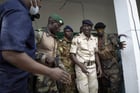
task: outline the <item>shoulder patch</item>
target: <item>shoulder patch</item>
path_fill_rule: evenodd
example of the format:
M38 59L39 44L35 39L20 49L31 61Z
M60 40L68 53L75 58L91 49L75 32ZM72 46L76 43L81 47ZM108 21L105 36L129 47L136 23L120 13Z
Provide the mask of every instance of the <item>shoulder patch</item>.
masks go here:
M62 42L64 40L60 39L59 38L59 42Z
M45 30L41 28L37 29L34 31L40 32L44 32Z

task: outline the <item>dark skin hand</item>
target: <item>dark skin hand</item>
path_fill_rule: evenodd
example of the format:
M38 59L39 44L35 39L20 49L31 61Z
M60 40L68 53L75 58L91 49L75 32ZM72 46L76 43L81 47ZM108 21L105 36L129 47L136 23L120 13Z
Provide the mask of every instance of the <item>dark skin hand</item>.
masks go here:
M50 67L54 66L55 60L55 58L49 55L46 55L46 57L45 61L46 65L48 65Z
M95 53L95 60L97 61L95 61L97 65L97 74L99 78L102 76L102 72L101 65L99 59L98 53Z
M82 72L88 74L89 72L87 70L85 65L79 62L75 55L76 54L70 54L72 61L81 68Z
M126 49L126 41L123 41L119 43L120 49L122 49L122 51L125 47Z

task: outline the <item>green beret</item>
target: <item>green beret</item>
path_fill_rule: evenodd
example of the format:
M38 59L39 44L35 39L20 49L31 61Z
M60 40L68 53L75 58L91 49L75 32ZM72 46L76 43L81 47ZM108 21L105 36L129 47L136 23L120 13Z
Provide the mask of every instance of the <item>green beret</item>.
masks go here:
M58 15L56 14L54 14L50 16L52 19L56 21L62 25L64 24L64 22L62 18Z

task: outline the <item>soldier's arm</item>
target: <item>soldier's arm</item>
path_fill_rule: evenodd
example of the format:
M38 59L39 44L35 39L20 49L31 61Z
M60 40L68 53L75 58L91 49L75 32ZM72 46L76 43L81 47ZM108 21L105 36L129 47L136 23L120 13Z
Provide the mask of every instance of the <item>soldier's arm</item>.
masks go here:
M95 61L97 65L97 69L98 77L101 77L102 73L102 71L100 61L98 51L99 50L98 47L98 38L96 38L95 44L96 42L95 53Z
M66 51L63 51L63 45L62 40L59 40L57 48L57 55L59 55L59 67L63 69L64 70L66 70L64 65L62 61L63 61L62 58L62 53Z
M101 77L102 73L101 65L100 62L98 53L96 51L95 56L96 61L95 61L97 65L97 69L98 77Z
M70 56L73 62L80 67L83 72L84 73L88 73L88 71L87 71L85 66L83 66L85 65L78 61L78 59L76 58L77 48L78 50L77 38L74 38L72 41L70 52Z
M78 61L78 59L77 59L75 54L71 53L70 55L73 62L81 68L82 72L87 74L88 73L89 73L87 70L85 65Z
M81 65L77 58L76 59L76 54L78 47L77 40L76 36L75 38L73 38L70 51L70 56L73 62L80 67L81 67Z

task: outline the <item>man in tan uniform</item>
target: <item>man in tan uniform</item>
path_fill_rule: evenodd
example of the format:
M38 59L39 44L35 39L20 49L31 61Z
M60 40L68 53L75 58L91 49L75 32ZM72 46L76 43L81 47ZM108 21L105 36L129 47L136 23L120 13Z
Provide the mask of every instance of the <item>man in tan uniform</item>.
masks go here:
M92 36L90 32L91 32L93 24L90 20L83 20L83 25L82 23L83 28L83 32L78 36L74 37L74 39L72 41L71 50L70 48L71 57L74 63L75 63L76 79L77 86L79 93L98 93L98 85L97 76L97 72L98 70L100 75L102 72L98 56L98 38ZM96 63L97 65L97 71L96 70Z
M35 35L36 33L36 38L37 50L36 59L41 62L41 63L51 67L55 67L55 60L57 48L57 38L55 34L60 30L60 28L63 24L63 19L59 16L55 14L56 15L51 15L48 20L48 23L47 27L45 27L37 31L36 31ZM37 85L37 89L39 93L59 93L58 90L56 83L57 82L52 80L48 77L40 76L38 76Z

